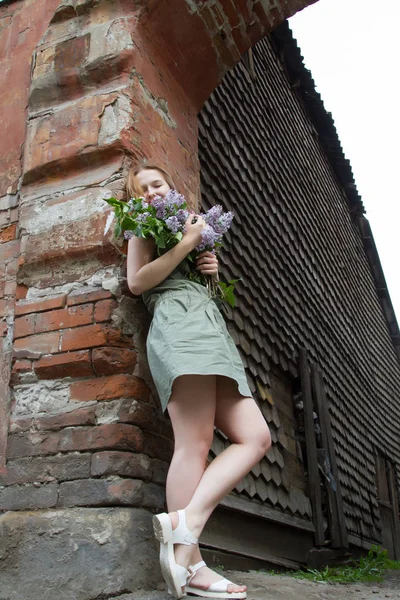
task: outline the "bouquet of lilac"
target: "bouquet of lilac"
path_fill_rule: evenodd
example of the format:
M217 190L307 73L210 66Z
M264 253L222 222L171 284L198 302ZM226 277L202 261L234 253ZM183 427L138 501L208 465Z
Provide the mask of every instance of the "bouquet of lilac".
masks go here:
M165 197L158 196L150 203L146 202L144 198L133 198L126 202L111 198L104 199L107 203L113 206L116 218L115 235L119 236L124 232L125 240L134 236L146 238L153 237L160 256L181 241L185 228L185 223L190 215L185 198L175 190L170 190ZM207 287L211 296L225 300L233 307L235 305L234 286L238 279L225 283L221 281L217 281L211 276L204 275L194 269L194 265L197 255L205 250L215 253L222 247L222 238L229 228L233 218L233 212L223 212L221 205L216 205L205 213L200 213L207 225L202 232L202 239L199 245L187 257L189 262L192 266L188 274L189 279Z

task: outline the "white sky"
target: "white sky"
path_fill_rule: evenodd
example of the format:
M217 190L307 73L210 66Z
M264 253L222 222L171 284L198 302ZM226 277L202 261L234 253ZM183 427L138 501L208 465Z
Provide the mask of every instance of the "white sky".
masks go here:
M398 323L400 323L399 231L400 219L400 193L397 179L400 171L400 95L400 51L399 36L400 0L320 0L289 19L289 24L303 56L306 67L311 71L317 90L321 95L325 108L332 114L345 156L350 161L358 191L363 201L372 230Z

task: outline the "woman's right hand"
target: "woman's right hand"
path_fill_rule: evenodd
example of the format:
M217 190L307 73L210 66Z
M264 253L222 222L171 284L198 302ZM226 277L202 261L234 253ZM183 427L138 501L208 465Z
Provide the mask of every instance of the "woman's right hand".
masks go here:
M206 223L202 217L194 213L191 213L185 223L185 232L182 239L188 242L192 247L192 249L196 248L201 242L202 238L201 233L205 227ZM195 216L197 220L194 224L192 222Z

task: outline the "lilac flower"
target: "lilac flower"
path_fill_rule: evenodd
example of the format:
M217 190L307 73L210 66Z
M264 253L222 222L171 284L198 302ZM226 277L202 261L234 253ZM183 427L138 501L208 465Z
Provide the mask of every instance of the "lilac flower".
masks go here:
M201 231L202 239L201 243L196 247L196 251L201 252L207 250L211 251L214 250L215 244L216 242L220 241L222 236L216 232L214 230L210 225L206 225L202 232Z
M178 208L182 206L186 201L183 195L178 193L175 189L173 189L168 192L164 198L165 202L166 200L166 205L170 208Z
M176 214L176 216L179 221L181 225L184 225L189 216L189 212L187 210L183 209L179 209Z
M210 225L215 231L221 234L226 233L230 226L233 218L233 213L229 211L230 212L223 213L222 205L215 205L204 215L204 219L206 223Z
M137 221L141 223L145 222L148 216L150 216L150 212L146 211L144 213L137 215L136 220Z
M182 230L182 226L180 222L176 216L172 216L167 218L165 222L167 226L174 234L181 230Z

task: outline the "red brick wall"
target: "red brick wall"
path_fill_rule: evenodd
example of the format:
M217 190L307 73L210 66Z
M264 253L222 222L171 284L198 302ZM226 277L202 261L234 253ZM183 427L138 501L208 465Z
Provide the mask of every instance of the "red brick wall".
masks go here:
M139 302L126 295L123 280L124 246L113 237L103 193L121 194L130 159L148 155L166 165L193 207L199 194L199 163L197 153L197 113L226 70L236 63L243 52L285 18L309 4L311 0L282 0L272 5L261 0L220 0L214 4L191 0L156 1L28 0L0 8L1 85L7 91L0 105L0 123L7 122L9 136L3 136L0 151L6 167L0 178L0 256L5 282L0 289L3 343L0 412L0 451L3 485L12 486L32 481L29 469L43 488L42 494L35 487L35 501L30 501L30 487L16 496L10 486L0 499L0 509L80 504L93 493L93 503L140 503L157 508L161 500L146 485L162 485L171 451L170 428L161 418L144 356L143 322L147 321ZM136 471L129 471L128 465L135 455L142 457ZM11 404L7 394L12 349ZM88 478L87 487L74 487L74 479ZM113 487L106 478L110 474L122 478ZM50 490L48 474L50 467L55 470ZM141 484L126 481L126 477L142 480Z

